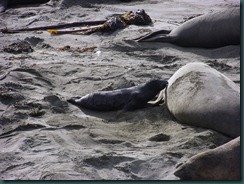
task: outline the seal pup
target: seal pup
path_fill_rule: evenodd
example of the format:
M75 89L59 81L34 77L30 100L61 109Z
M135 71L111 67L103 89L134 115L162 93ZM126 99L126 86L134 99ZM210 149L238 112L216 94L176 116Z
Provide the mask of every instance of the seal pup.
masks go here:
M146 106L148 101L152 100L159 92L167 86L168 82L165 80L160 80L156 79L150 81L143 85L109 91L104 91L94 92L90 94L86 95L82 97L71 97L73 98L66 100L70 103L79 107L80 107L92 110L101 111L108 111L119 110L121 109L127 111L131 111L136 109L141 108Z
M211 150L195 155L185 162L178 165L176 170L173 174L183 180L240 180L241 171L240 148L240 136L230 141L223 145Z
M180 46L187 47L218 48L216 47L221 47L229 45L240 45L240 7L227 9L223 11L208 14L193 18L174 29L172 31L162 30L157 31L145 36L135 39L139 42L166 42L175 44Z

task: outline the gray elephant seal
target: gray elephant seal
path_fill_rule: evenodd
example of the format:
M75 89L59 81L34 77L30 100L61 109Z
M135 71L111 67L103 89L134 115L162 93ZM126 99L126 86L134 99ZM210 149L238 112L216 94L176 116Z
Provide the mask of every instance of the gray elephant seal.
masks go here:
M168 82L164 80L152 80L143 85L127 88L114 90L110 91L104 91L96 92L86 95L82 97L73 97L67 101L76 106L89 109L91 110L102 111L109 111L122 109L128 111L133 110L144 107L146 106L148 101L152 100L159 92L167 86Z
M221 146L211 150L200 153L190 158L185 162L177 167L174 174L181 179L186 180L236 180L240 179L240 130L241 126L240 101L240 87L227 77L204 63L196 62L192 63L189 63L182 67L173 74L168 81L168 85L165 91L165 103L170 113L179 121L185 124L209 129L217 131L230 137L235 139Z
M240 180L241 171L240 148L240 137L237 138L223 145L211 150L200 153L192 157L184 163L178 166L174 174L183 180Z
M227 77L204 63L195 62L193 63L189 63L182 67L173 74L168 81L168 84L166 92L165 103L170 113L179 121L186 124L214 130L233 138L240 136L241 117L240 108L240 87Z
M214 48L221 47L229 45L240 45L240 8L231 8L220 12L212 13L200 16L189 20L171 31L162 30L154 32L141 38L137 39L137 41L142 42L166 42L171 43L185 47L195 47L210 48Z

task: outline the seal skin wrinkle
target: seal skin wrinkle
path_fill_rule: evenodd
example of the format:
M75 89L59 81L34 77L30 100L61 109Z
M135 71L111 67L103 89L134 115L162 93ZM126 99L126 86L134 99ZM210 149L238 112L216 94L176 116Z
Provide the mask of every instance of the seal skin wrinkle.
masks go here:
M189 20L184 23L171 31L161 30L151 33L143 37L136 39L137 41L142 42L163 42L172 43L180 46L187 47L218 48L216 47L221 47L229 45L240 45L240 8L231 8L223 11L208 14L197 17Z
M146 106L148 101L152 100L159 92L167 86L168 82L165 80L152 80L143 85L127 88L114 90L110 91L104 91L96 92L86 95L82 97L73 97L67 101L76 106L92 110L101 111L109 111L122 109L128 111L134 110L140 108L142 108Z

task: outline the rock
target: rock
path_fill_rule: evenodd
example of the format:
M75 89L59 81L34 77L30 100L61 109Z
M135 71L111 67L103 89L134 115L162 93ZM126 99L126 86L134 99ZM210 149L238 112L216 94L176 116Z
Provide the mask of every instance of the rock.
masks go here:
M33 49L30 44L26 41L18 41L14 43L13 43L10 45L4 48L3 51L10 53L17 54L24 53L28 53L33 52Z

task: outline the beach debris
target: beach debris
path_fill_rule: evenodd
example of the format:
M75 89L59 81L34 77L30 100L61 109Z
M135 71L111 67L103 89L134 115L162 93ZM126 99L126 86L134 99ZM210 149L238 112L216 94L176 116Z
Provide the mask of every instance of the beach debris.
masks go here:
M33 37L28 37L24 39L26 41L31 44L31 46L42 49L52 48L52 46L44 42L44 39L38 37L32 36Z
M87 31L92 28L81 28L83 29L73 30L61 30L51 29L47 30L50 34L55 35L65 34L72 33L80 32ZM93 27L94 28L102 27L100 26L102 25Z
M129 25L148 25L152 23L152 21L149 15L142 9L140 9L135 12L131 11L130 11L124 14L117 14L109 18L109 20L87 21L68 23L55 25L47 26L34 27L30 28L15 29L11 29L5 28L0 30L3 33L17 33L25 31L37 31L46 30L53 35L66 34L78 32L80 32L83 34L91 34L95 32L112 32L118 29L120 29L124 28ZM80 27L81 26L87 26L83 28L76 30L56 30L62 28ZM91 27L87 27L88 26L92 26Z
M26 37L24 40L31 44L31 46L35 47L36 46L44 41L44 39L37 37L34 36L30 37Z
M11 29L5 28L0 30L3 33L16 33L28 31L41 31L51 29L53 29L68 28L72 27L89 26L102 24L106 22L106 20L99 20L95 21L86 21L76 22L60 24L57 25L43 26L28 28L15 29Z
M29 53L34 51L29 42L25 41L20 41L13 43L8 46L3 48L3 51L10 53L16 54L25 53Z
M26 55L22 55L18 56L13 55L8 58L7 59L7 60L14 61L15 60L22 61L27 59L30 58L30 57Z
M134 12L130 11L124 14L117 16L113 17L107 21L102 25L98 27L92 28L84 32L84 34L90 34L96 32L112 32L118 29L120 29L124 28L128 25L148 25L152 23L152 21L149 15L142 9L141 9Z
M57 49L57 50L62 51L77 52L83 52L90 51L94 51L94 49L98 48L95 46L86 47L80 48L82 47L72 47L68 45L66 45L66 46L58 48Z
M88 35L97 32L113 32L119 29L122 29L129 25L148 25L152 23L152 21L149 15L142 9L140 9L135 12L131 11L130 11L124 14L120 14L110 17L111 18L102 24L94 27L90 27L83 28L76 30L59 30L53 29L47 31L53 35L65 34L72 33L80 32L85 35Z
M41 107L36 107L38 108L34 108L29 112L29 116L34 117L39 117L45 114L46 112L42 110L41 111Z

